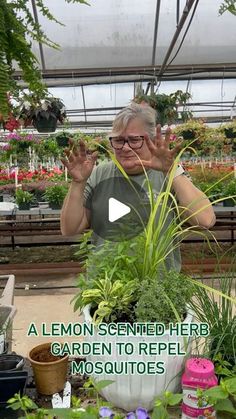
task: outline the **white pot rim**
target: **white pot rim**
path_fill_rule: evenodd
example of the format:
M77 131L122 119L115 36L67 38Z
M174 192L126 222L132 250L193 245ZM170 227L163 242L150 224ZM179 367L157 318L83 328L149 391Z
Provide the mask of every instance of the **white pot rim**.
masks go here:
M90 324L93 323L93 320L90 314L90 312L91 304L89 304L85 306L82 311L84 315L85 322ZM187 314L186 318L180 323L187 323L185 324L192 323L194 315L193 311L187 306L186 308ZM169 330L167 328L164 334L169 334ZM157 321L156 323L158 323ZM96 328L96 325L95 326Z

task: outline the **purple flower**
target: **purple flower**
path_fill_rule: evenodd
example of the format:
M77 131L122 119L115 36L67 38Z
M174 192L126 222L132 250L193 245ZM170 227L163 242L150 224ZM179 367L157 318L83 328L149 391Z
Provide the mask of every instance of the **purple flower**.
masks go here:
M110 418L112 419L114 417L114 413L113 412L109 407L104 406L100 408L99 411L99 416L102 418Z
M13 139L20 140L21 139L20 135L19 135L16 133L11 133L7 135L6 139L9 140Z
M126 419L150 419L149 415L148 414L147 410L141 407L140 407L136 409L135 414L134 412L130 412L126 415Z
M28 134L25 139L29 141L34 141L35 139L33 134Z

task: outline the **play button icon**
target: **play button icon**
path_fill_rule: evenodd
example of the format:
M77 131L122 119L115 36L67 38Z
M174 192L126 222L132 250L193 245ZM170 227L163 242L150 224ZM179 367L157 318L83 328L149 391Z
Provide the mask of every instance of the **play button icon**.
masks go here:
M94 234L94 242L100 242L100 238L114 242L125 241L137 236L144 230L149 218L150 212L150 202L145 189L137 182L130 178L129 181L123 177L116 176L99 182L92 192L91 209L91 228Z
M108 214L108 218L110 222L113 222L123 217L131 211L130 207L126 205L114 198L109 198L109 205Z

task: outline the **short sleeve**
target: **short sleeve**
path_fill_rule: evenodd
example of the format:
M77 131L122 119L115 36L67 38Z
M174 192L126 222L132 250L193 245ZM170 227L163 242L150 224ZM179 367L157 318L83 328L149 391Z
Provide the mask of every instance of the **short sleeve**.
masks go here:
M83 204L86 208L91 210L92 204L92 202L93 192L96 185L96 177L95 173L96 169L94 169L87 181L84 192L84 202Z

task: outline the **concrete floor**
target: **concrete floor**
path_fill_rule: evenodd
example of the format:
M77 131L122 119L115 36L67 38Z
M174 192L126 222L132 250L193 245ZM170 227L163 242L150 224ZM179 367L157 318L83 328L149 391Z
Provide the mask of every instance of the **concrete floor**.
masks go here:
M23 356L28 356L30 349L39 344L51 341L67 341L78 340L78 337L64 337L64 338L41 336L41 326L42 322L46 323L48 330L51 322L82 322L83 320L78 314L73 312L73 304L70 303L77 291L77 288L66 288L75 284L75 277L68 275L64 278L52 278L48 279L42 278L17 278L16 287L14 300L14 304L17 310L13 323L12 350ZM31 322L34 322L39 332L39 336L26 336ZM52 289L50 288L58 286L63 287L58 289Z

